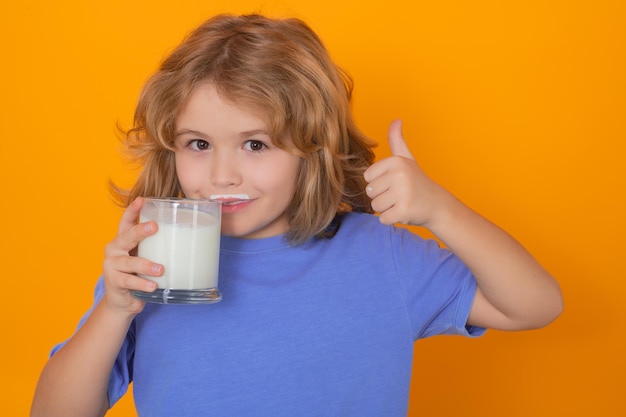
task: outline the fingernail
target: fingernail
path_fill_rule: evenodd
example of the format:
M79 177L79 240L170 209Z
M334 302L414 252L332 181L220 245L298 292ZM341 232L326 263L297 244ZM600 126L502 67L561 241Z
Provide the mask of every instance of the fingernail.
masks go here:
M153 230L153 226L152 222L149 222L144 225L144 230L147 232L151 232Z
M152 272L156 274L160 274L162 271L162 265L158 264L152 264L151 269Z

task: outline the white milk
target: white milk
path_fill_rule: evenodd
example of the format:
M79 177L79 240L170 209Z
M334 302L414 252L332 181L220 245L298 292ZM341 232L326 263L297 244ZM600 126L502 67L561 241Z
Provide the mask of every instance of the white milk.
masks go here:
M137 255L152 261L164 265L164 274L157 278L142 276L158 283L158 288L167 288L188 290L193 289L217 288L218 284L219 253L220 239L220 225L217 218L207 213L184 209L177 209L178 224L163 223L149 211L140 217L140 222L157 219L158 232L140 242ZM166 209L170 212L160 218L172 218L171 209ZM196 215L197 225L191 224Z

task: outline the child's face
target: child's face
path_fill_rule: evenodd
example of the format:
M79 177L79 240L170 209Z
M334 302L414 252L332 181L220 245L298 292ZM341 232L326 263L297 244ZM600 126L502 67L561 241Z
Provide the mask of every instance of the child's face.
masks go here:
M261 115L222 99L212 85L203 85L196 88L176 118L175 159L178 179L186 197L219 199L223 201L222 214L222 234L229 236L247 238L263 238L285 233L289 227L286 212L295 192L297 174L301 158L273 145L266 123Z

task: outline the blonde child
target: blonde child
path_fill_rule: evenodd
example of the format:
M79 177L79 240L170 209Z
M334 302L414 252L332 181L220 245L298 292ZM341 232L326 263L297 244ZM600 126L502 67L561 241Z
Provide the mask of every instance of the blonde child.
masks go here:
M221 16L208 20L188 36L147 82L136 109L134 126L127 134L128 152L143 164L143 171L131 191L115 190L126 208L116 238L106 246L103 275L97 284L94 304L70 339L56 347L40 378L32 408L32 416L103 416L133 383L135 402L139 416L406 416L414 341L437 334L481 335L485 329L520 330L545 326L561 314L562 300L558 284L515 239L461 203L420 169L403 139L399 120L391 123L388 138L393 155L374 164L373 143L357 129L350 113L351 79L331 61L322 43L304 22L294 19L273 19L257 15ZM224 203L219 277L223 300L214 305L168 305L145 303L132 296L131 291L155 291L156 284L137 275L161 276L164 266L132 255L139 242L157 231L155 222L137 223L139 211L146 196L219 199ZM392 224L396 223L425 226L446 244L446 249Z

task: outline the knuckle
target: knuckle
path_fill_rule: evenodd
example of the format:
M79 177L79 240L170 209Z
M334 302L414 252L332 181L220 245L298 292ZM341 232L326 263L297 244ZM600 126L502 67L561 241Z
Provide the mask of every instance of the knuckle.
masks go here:
M114 253L115 249L114 249L115 247L113 243L114 242L109 242L109 243L105 245L104 251L105 257L109 257Z
M105 271L108 270L112 269L111 266L112 261L111 260L110 258L106 257L103 262L103 267Z
M380 215L379 220L382 224L386 225L390 225L394 223L392 222L391 222L388 214L386 213L384 213Z
M128 274L124 274L122 279L120 281L122 288L127 289L134 289L133 285L136 279L137 278L133 275Z

